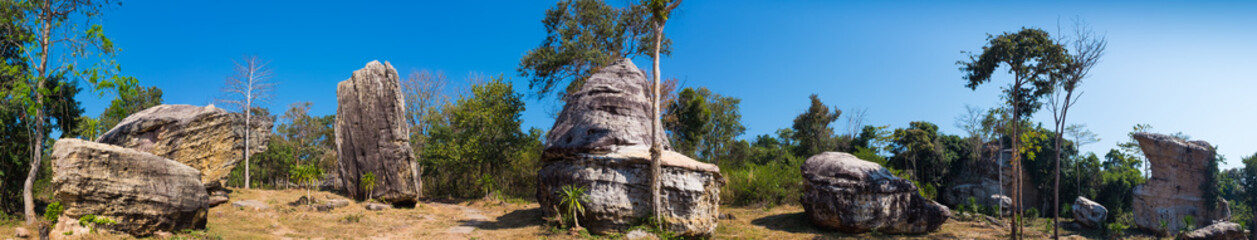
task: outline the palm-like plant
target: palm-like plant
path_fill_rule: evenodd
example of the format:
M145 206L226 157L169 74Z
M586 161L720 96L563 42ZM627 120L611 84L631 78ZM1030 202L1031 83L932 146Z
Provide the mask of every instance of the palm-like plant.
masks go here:
M578 222L578 214L584 214L585 209L580 201L588 201L587 188L585 187L577 187L572 185L568 185L561 189L562 193L560 203L573 219L573 221L575 228L580 229L581 228ZM560 223L563 221L560 217Z
M368 202L372 201L372 197L373 190L376 184L375 175L371 172L369 172L365 174L364 173L361 179L360 186L367 192L368 196Z
M289 170L291 176L296 180L298 184L302 184L306 185L307 191L307 203L308 205L312 204L313 200L311 196L311 190L319 181L322 177L323 173L321 169L315 164L311 163L306 165L299 165Z

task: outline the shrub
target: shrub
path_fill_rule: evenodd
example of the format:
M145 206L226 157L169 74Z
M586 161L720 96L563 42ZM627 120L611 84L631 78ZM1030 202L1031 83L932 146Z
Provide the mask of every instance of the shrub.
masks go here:
M788 203L797 203L802 192L802 177L800 169L801 165L798 161L786 161L782 162L771 162L762 165L753 163L747 164L742 167L729 167L726 175L728 184L722 190L722 200L729 204L737 206L758 205L773 206Z
M53 222L55 223L57 219L61 214L64 210L64 208L60 202L53 202L47 206L44 215L44 219L49 222Z

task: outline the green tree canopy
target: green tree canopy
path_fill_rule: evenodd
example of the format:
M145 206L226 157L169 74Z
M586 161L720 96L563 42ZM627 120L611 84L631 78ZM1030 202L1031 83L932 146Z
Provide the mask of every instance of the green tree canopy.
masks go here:
M831 113L829 106L824 105L816 94L809 95L811 104L807 111L797 116L793 122L793 137L797 142L798 146L795 150L797 156L804 158L827 151L833 151L836 147L833 130L829 125L840 118L842 111L835 107Z

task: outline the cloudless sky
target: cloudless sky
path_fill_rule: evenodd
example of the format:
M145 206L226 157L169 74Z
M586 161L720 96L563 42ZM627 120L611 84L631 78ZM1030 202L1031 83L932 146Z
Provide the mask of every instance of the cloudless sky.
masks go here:
M1152 124L1154 132L1181 132L1216 145L1228 161L1224 168L1240 166L1239 158L1257 153L1253 121L1257 117L1257 1L1129 1L1096 3L1092 1L797 1L687 0L668 23L666 31L674 41L672 57L662 59L663 76L681 78L684 87L707 87L720 94L740 98L746 139L790 126L794 117L807 108L809 94L818 94L824 103L848 111L867 108L866 124L905 127L912 121L932 121L948 134L964 135L954 124L967 105L989 108L1000 104L1000 88L1010 81L1009 74L996 75L994 81L973 90L965 88L956 61L968 58L960 51L980 51L988 35L1035 26L1056 33L1057 25L1069 26L1073 17L1080 17L1110 40L1106 54L1080 88L1085 94L1070 114L1070 123L1085 124L1103 140L1082 148L1100 155L1115 147L1138 122ZM225 78L231 74L234 61L249 53L270 61L277 87L271 100L261 105L279 115L295 102L312 101L311 115L335 114L335 85L372 60L390 61L403 76L420 68L447 73L453 89L466 88L469 75L504 75L528 98L523 126L549 129L553 123L552 113L561 106L551 97L539 101L516 71L521 55L540 44L546 34L540 21L553 1L128 1L103 15L105 31L123 51L118 58L126 75L138 77L142 85L161 87L167 104L205 105L220 97ZM107 106L108 100L81 94L88 115L96 116ZM1049 128L1053 121L1045 108L1034 119ZM641 70L650 68L649 58L634 59ZM843 119L832 126L840 132L847 128ZM608 0L621 7L628 1Z

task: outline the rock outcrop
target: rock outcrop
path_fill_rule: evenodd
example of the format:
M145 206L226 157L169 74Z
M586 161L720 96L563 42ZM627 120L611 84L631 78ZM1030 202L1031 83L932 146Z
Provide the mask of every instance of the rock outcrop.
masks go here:
M1135 223L1141 228L1157 232L1164 231L1177 232L1184 227L1183 218L1190 215L1199 223L1208 223L1217 218L1217 211L1208 208L1201 187L1210 171L1207 166L1215 158L1213 146L1204 141L1187 141L1167 135L1150 133L1137 133L1133 136L1140 144L1142 150L1151 165L1151 173L1147 183L1134 187L1132 204ZM1167 221L1166 229L1161 229L1160 221Z
M1239 224L1230 222L1219 222L1209 226L1189 232L1183 235L1181 239L1186 240L1245 240L1245 231Z
M75 139L61 139L54 144L52 158L54 199L64 205L64 211L61 218L75 220L85 215L105 217L118 223L100 227L137 236L148 236L157 231L176 232L183 229L203 229L206 225L208 206L208 195L200 180L201 176L198 170L169 159L127 148Z
M351 197L360 200L368 199L368 194L376 199L396 205L406 206L413 205L417 200L418 195L411 163L416 161L408 140L410 133L405 117L404 101L397 72L388 62L382 63L373 60L362 69L353 72L352 77L338 84L337 95L338 105L335 126L339 171L342 186ZM374 174L377 183L371 193L367 193L360 185L360 179L367 173Z
M925 233L937 230L951 215L950 210L944 206L919 195L917 187L909 181L894 176L886 169L875 163L861 160L851 154L838 152L826 152L808 158L801 169L804 180L804 191L801 201L805 211L814 224L848 233L861 233L875 230L882 233L903 234Z
M245 158L242 154L245 147L244 114L229 112L211 105L205 107L181 105L158 105L133 114L124 119L116 126L101 136L98 142L130 148L173 160L197 169L201 172L201 182L211 194L226 196L223 186L230 173ZM249 142L251 154L256 154L266 151L274 120L256 116L250 119ZM214 201L220 203L226 201Z
M546 147L543 153L543 166L538 174L539 186L537 197L545 217L553 217L558 214L561 191L564 186L587 187L590 200L585 203L586 213L580 217L580 224L595 234L628 230L634 223L653 214L650 181L650 108L645 75L626 59L604 68L589 79L577 93L571 95L547 137ZM660 177L664 202L666 228L683 236L709 236L714 233L718 222L719 190L726 183L717 166L696 161L678 153L665 150L661 157L662 173Z
M1085 227L1094 228L1100 227L1106 219L1107 213L1107 208L1087 198L1079 196L1076 199L1072 207L1072 214L1076 222Z
M973 197L976 203L993 208L997 207L1000 202L990 196L994 195L1013 196L1014 178L1018 172L1011 166L1012 149L995 150L1001 147L994 143L988 143L982 149L980 158L965 164L961 170L966 172L956 174L959 178L954 179L949 188L940 189L940 202L953 206L968 204L968 198ZM1040 200L1040 195L1032 180L1029 172L1021 171L1023 196L1022 201L1023 209L1036 208L1042 209L1043 204ZM1011 198L1008 203L1005 207L1011 206ZM1011 210L1007 210L1006 215L1011 214Z

